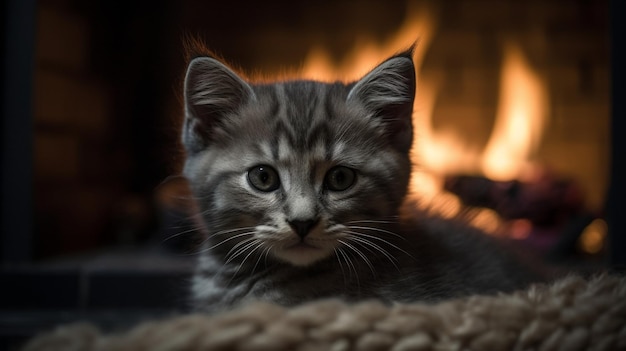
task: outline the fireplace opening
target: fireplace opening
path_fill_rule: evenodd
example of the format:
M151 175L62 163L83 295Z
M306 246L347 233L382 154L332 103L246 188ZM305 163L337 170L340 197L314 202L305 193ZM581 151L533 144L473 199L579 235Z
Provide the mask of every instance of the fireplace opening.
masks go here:
M115 247L131 247L159 243L176 252L187 249L182 235L163 240L185 230L188 206L179 200L187 195L184 183L176 176L182 155L178 153L177 128L181 118L180 89L184 68L183 37L193 34L245 73L264 79L307 78L352 81L384 58L417 42L415 57L418 79L414 119L414 172L410 193L427 209L449 217L460 216L493 235L509 238L544 257L600 262L605 258L607 229L604 210L609 177L610 133L608 3L604 1L427 1L366 1L358 3L324 0L312 5L281 1L271 6L182 1L175 4L158 0L147 9L136 4L126 5L103 1L83 2L45 0L38 3L34 94L35 132L35 207L34 258L39 260Z
M247 40L250 55L240 52L229 57L247 72L263 71L261 79L288 79L299 78L352 81L385 58L417 42L415 57L418 79L414 119L416 135L412 152L415 166L410 193L426 209L448 217L461 217L490 234L507 238L544 259L552 261L582 261L603 262L607 243L607 225L603 216L609 175L609 75L606 3L511 2L479 1L470 5L459 1L444 2L408 1L386 8L374 1L360 6L361 20L342 5L325 9L345 19L335 26L347 32L333 33L315 26L293 34L279 30L272 24L260 28L257 38ZM321 13L298 13L304 23L314 23ZM281 55L294 49L300 54L295 62ZM298 45L300 35L313 38L304 49ZM359 27L373 15L379 22ZM228 50L237 44L230 43L219 49ZM209 45L214 38L205 35Z

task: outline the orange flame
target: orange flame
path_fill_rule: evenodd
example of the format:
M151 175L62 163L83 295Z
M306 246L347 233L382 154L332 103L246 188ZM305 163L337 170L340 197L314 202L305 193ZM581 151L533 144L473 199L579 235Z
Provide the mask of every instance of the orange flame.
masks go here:
M539 145L545 124L545 107L547 103L547 92L540 78L531 68L519 47L510 43L505 48L501 77L501 90L494 129L484 151L469 148L458 136L435 131L432 122L433 111L439 88L438 79L418 79L418 83L413 120L416 138L411 152L416 165L411 181L410 192L427 210L445 217L456 217L461 211L461 203L457 196L443 191L443 176L454 173L481 173L494 180L520 179L531 167L531 158ZM353 81L363 76L376 65L399 50L410 46L419 38L414 55L415 68L419 77L425 54L435 32L436 22L430 9L410 3L405 20L394 35L381 44L370 38L362 38L340 62L333 62L328 51L322 47L316 47L311 50L297 77L325 81ZM493 210L475 209L466 213L472 224L488 232L499 235L503 222ZM519 222L517 235L523 237L528 230Z
M311 50L306 59L300 74L301 78L312 79L322 81L353 81L365 75L378 63L402 49L408 48L418 40L414 53L415 70L419 72L423 58L431 40L435 25L430 10L423 6L419 6L413 3L409 3L405 20L394 35L386 40L383 44L377 44L375 40L365 37L360 39L340 63L334 64L330 58L331 56L325 48L316 47Z
M545 120L545 106L547 106L547 92L540 77L531 69L520 48L512 44L508 44L505 51L505 59L502 67L501 84L501 93L495 126L484 153L482 161L482 172L489 178L495 180L510 180L523 177L525 172L529 170L530 166L529 162L532 155L538 148L544 128Z

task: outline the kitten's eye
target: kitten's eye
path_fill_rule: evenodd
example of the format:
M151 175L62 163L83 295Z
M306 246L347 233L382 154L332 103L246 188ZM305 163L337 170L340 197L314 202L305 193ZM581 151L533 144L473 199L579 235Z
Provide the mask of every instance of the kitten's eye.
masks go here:
M334 191L342 191L347 189L355 182L356 178L356 172L352 169L347 167L341 166L336 166L328 171L325 177L325 184L328 189Z
M264 165L259 165L251 168L248 172L248 182L255 188L261 191L268 192L274 191L278 188L280 184L280 180L276 171L272 168L268 166Z

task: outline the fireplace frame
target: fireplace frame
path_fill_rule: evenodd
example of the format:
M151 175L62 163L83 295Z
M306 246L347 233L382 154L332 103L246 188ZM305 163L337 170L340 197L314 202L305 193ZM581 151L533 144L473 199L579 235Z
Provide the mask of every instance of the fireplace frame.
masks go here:
M625 32L624 24L626 9L626 4L619 0L611 0L609 4L610 19L611 67L612 71L611 80L611 98L612 102L611 123L611 148L610 185L607 200L606 213L609 232L609 252L608 259L610 268L621 272L626 271L626 222L623 217L623 203L626 198L626 169L626 141L624 137L626 133L626 69L623 64L626 60L623 39L620 34Z

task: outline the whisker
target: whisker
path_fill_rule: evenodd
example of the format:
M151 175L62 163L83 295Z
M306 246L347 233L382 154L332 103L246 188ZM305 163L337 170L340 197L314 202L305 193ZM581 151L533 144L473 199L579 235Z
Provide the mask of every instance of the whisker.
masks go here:
M221 245L228 242L228 241L249 235L254 234L254 232L246 232L235 235L223 240L207 249L208 250L210 250L220 246Z
M350 225L351 224L366 223L385 224L397 224L400 222L396 221L392 221L376 220L354 220L356 221L351 221L344 223Z
M249 257L261 247L262 247L262 243L260 241L256 240L255 241L242 250L245 251L253 247L254 247L244 258L236 271L232 276L236 276Z
M388 240L372 235L354 231L346 231L346 233L368 238L378 240L386 244L391 246L396 249L402 252L412 258L415 259L415 257L405 250L396 245Z
M344 282L344 287L347 287L347 284L345 272L342 264L341 261L337 248L334 248L333 250L337 259L340 269L342 273L342 277Z
M372 273L373 276L377 276L375 270L370 261L360 250L351 244L341 240L338 241L343 244L352 250L359 256L360 256L370 269Z
M345 233L350 234L351 239L352 238L357 238L366 241L372 245L373 245L385 251L387 251L383 249L378 245L368 240L364 239L363 238L363 237L368 238L375 239L393 247L399 250L401 250L401 248L389 241L383 238L378 237L360 232L347 230Z
M342 256L348 267L348 270L350 278L352 277L352 271L354 271L356 282L357 280L357 285L360 289L360 282L356 268L347 254L342 248L337 248L338 251Z
M226 260L221 266L218 270L216 274L217 276L221 275L228 266L230 262L245 252L246 250L255 245L258 240L253 237L252 238L248 238L234 245L228 252L225 256ZM229 283L230 285L230 280Z
M360 290L360 281L358 272L356 268L356 267L352 261L352 260L348 254L342 249L340 250L344 253L346 260L347 258L347 262L351 267L355 274L355 278L357 282L357 286Z
M248 226L250 227L243 227L226 230L219 231L214 233L211 233L210 236L216 236L230 233L235 232L241 230L248 230L256 228L252 226Z
M271 250L275 246L271 245L268 248L268 249L265 253L264 265L267 267L267 259Z
M242 254L248 249L256 244L257 239L253 238L249 238L237 244L228 252L226 256L227 258L226 263L225 261L224 266L229 264L233 260ZM239 247L242 246L244 247ZM231 254L232 251L232 256Z
M367 219L362 219L366 221L373 220L371 221L380 220L389 220L394 219L392 220L397 220L401 217L398 215L388 215L390 216L386 216L378 217L374 219L369 218Z
M241 252L241 247L244 246L244 247L255 240L254 238L247 238L236 244L226 253L225 258L227 259L223 264L223 266L225 266L233 259L238 256Z
M196 255L201 254L207 252L224 244L231 240L249 235L254 234L254 232L244 232L246 233L241 233L228 238L210 247L206 248L204 248L193 253L193 255ZM211 238L207 238L201 242L200 246L207 242ZM240 242L233 247L229 253L235 248L239 245L241 244ZM242 240L242 244L244 242L248 240L250 240L250 238L243 241Z
M380 246L370 241L355 235L351 235L349 238L354 241L363 245L363 247L374 254L375 254L375 252L368 248L368 246L373 248L384 255L394 266L397 270L401 270L397 264L399 262L398 259L391 255L384 249Z
M389 255L389 253L383 248L379 245L366 239L362 238L358 232L353 232L349 231L346 233L353 234L349 236L350 239L367 245L384 254ZM396 257L390 256L389 257L393 258L394 261L397 261ZM374 253L376 252L371 251L370 252Z
M242 227L240 228L236 228L220 231L213 233L208 233L205 239L198 245L203 245L208 241L214 237L217 236L234 232L241 230L254 229L254 227Z
M199 229L194 227L194 228L187 229L177 233L169 236L161 241L162 244L170 240L183 235L195 232ZM182 228L182 225L181 227L178 228ZM174 228L176 227L171 227Z
M267 247L264 251L264 252L260 254L250 274L251 278L254 273L255 273L256 269L259 264L261 260L264 256L267 257L268 252L269 254L270 247Z
M373 227L353 226L348 226L349 229L358 229L375 231L391 235L406 241L406 238L396 233L384 229Z
M247 254L239 265L237 269L232 275L228 283L227 284L228 287L232 281L237 275L249 257L257 250L261 247L262 247L262 243L260 241L256 240L253 242L244 249L241 250L244 251L244 252L250 248L255 247Z

